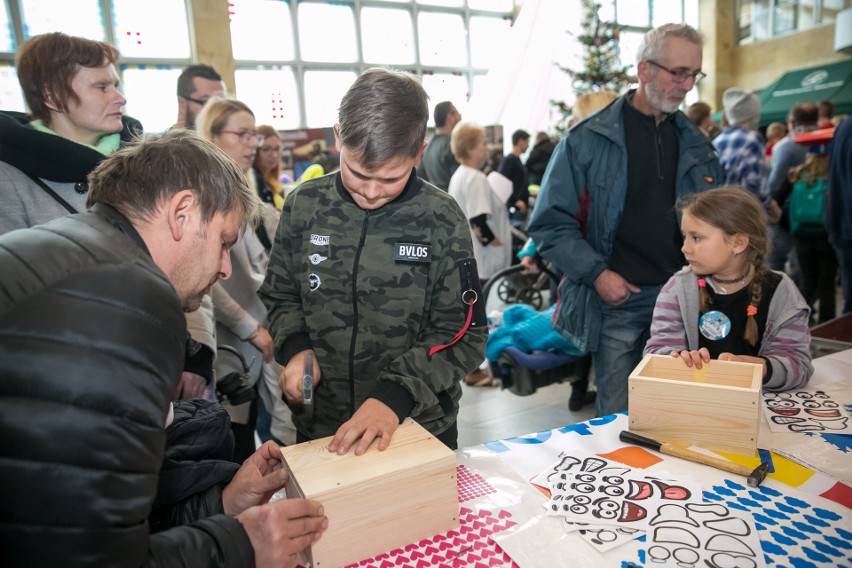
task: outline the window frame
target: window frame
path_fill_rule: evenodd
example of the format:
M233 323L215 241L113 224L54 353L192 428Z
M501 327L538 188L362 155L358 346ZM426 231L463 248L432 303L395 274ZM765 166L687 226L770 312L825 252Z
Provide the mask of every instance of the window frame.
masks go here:
M766 28L767 32L766 37L755 38L755 15L764 9L759 4L759 0L737 0L734 22L735 27L734 36L736 40L736 45L746 45L787 36L826 25L835 20L824 21L824 10L825 0L812 0L813 17L811 22L802 23L799 10L803 1L797 0L785 4L782 0L768 0ZM792 28L776 31L778 9L791 6L794 10L793 15L794 24ZM747 6L751 10L748 35L744 34L740 23ZM844 9L852 7L848 1Z

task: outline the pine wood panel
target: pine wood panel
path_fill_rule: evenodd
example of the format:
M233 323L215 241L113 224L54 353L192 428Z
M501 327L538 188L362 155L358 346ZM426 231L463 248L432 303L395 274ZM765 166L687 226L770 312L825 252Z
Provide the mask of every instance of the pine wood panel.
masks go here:
M762 381L762 366L755 364L713 360L701 370L687 368L683 361L669 356L648 354L629 377L629 429L644 436L685 446L694 445L710 449L752 456L756 453L760 408L760 392Z
M408 421L398 428L388 449L380 453L374 443L363 456L355 456L353 450L342 457L327 451L331 437L282 448L282 454L305 497L322 502L330 526L321 539L312 548L313 564L319 568L332 568L349 564L458 527L458 504L455 454L416 422Z

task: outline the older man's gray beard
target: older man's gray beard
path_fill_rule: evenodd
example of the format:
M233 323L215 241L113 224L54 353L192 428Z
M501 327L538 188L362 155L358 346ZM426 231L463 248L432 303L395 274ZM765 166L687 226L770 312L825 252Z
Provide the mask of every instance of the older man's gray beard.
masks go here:
M661 91L657 89L655 85L649 84L647 87L647 98L650 105L656 111L668 114L676 112L679 108L685 95L681 100L680 102L673 102L667 99Z

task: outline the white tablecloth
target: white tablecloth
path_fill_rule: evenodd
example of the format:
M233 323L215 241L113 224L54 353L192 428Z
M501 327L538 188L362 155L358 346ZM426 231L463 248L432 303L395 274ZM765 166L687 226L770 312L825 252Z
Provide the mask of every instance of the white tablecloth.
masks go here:
M628 427L626 414L618 414L546 432L537 433L458 450L458 463L481 476L495 490L465 504L471 508L492 511L508 511L516 525L490 537L504 549L521 568L551 568L559 566L619 566L623 563L645 564L642 543L633 541L602 554L581 539L577 533L565 533L559 518L545 515L543 504L547 499L527 481L558 460L562 452L608 453L623 447L617 435ZM814 467L809 469L772 455L777 462L775 470L762 485L766 493L802 506L778 522L761 514L764 508L772 512L773 502L756 504L753 512L766 521L758 526L767 566L791 565L790 557L799 557L805 566L852 566L852 510L820 496L828 491L846 491L852 482L852 436L794 433L772 433L762 417L758 445L761 450L780 450ZM744 479L710 467L667 456L660 455L664 460L646 470L689 476L702 482L706 499L723 499L743 509L752 508ZM852 349L814 360L815 373L808 387L825 391L848 408L852 402ZM812 511L819 511L820 527L809 526ZM760 460L727 456L756 467ZM770 455L763 451L762 459Z

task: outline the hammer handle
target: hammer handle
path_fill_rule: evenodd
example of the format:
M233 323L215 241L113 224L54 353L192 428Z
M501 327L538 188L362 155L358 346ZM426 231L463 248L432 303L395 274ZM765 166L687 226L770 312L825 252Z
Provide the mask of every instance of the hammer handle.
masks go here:
M754 468L710 456L666 442L660 445L660 452L668 455L703 464L728 472L748 477L752 474Z

